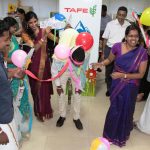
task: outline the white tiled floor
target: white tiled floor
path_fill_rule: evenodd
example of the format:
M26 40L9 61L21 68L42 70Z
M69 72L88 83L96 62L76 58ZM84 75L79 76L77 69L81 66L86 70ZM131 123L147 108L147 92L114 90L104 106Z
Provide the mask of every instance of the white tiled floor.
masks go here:
M82 97L81 112L81 120L83 123L84 127L83 131L79 131L76 129L72 120L72 112L70 108L68 108L68 115L63 127L60 128L56 127L56 122L59 116L58 111L58 103L56 97L56 95L53 96L51 101L54 112L54 117L46 122L42 123L38 121L37 121L35 117L33 123L33 128L30 140L24 142L22 147L21 150L34 150L32 149L39 150L89 150L90 148L91 141L96 138L102 136L103 127L106 113L108 109L109 105L109 100L105 95L106 88L105 86L104 79L104 75L103 73L99 73L97 81L96 96L97 97ZM133 130L129 139L126 146L120 149L124 150L149 150L150 148L150 135L147 135L140 132L136 130ZM135 116L134 117L136 121L139 118L144 106L144 102L141 102L136 104ZM111 150L117 150L121 148L117 147L118 146L111 145Z

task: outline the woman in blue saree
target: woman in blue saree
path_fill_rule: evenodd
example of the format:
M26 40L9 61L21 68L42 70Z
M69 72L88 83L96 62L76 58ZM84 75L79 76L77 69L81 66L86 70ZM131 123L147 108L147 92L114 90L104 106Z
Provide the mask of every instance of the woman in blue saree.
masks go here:
M121 147L125 145L130 135L130 132L133 128L133 117L135 106L136 99L138 92L139 81L144 75L146 69L147 63L147 53L145 49L143 47L138 45L138 44L140 37L140 31L138 27L134 25L129 25L131 26L128 26L125 32L125 42L117 43L113 46L110 54L108 58L101 63L96 63L92 65L96 69L100 67L105 66L114 61L115 64L114 69L112 75L112 79L113 79L111 87L110 104L110 105L106 118L103 132L103 136L107 139L113 144L117 145Z

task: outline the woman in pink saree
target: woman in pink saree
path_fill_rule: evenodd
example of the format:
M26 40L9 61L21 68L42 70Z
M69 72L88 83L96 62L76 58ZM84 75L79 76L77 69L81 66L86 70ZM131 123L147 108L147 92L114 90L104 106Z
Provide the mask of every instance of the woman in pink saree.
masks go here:
M29 66L29 70L36 76L40 79L46 80L45 79L51 78L51 74L50 70L51 70L50 66L50 62L47 53L47 38L52 38L53 36L54 35L50 33L50 28L44 29L40 29L38 25L38 20L37 15L33 12L28 12L25 16L26 25L24 34L23 32L22 35L22 37L23 41L32 47L36 48L35 49L35 51L32 57L31 63ZM51 94L53 94L52 82L40 82L30 77L29 76L29 81L31 89L31 91L34 103L34 112L37 119L43 122L46 119L52 118L53 114L50 100L51 98Z
M121 147L125 145L130 135L130 133L133 128L133 117L135 106L136 98L138 93L139 83L140 80L144 75L146 69L147 63L147 53L145 49L141 46L138 45L139 40L140 36L140 31L138 27L134 25L130 25L126 30L125 33L125 42L117 43L112 47L109 57L100 64L94 64L93 67L95 68L107 65L111 62L114 61L115 64L114 69L112 75L112 79L113 79L111 87L110 104L110 105L106 118L103 132L103 136L107 139L113 144L117 145Z

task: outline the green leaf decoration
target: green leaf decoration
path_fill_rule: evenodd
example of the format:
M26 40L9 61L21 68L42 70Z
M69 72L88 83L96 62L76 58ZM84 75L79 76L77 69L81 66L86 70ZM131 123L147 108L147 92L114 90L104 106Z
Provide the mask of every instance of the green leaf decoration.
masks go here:
M90 13L94 18L94 16L96 13L96 9L97 5L92 6L94 7L90 7Z

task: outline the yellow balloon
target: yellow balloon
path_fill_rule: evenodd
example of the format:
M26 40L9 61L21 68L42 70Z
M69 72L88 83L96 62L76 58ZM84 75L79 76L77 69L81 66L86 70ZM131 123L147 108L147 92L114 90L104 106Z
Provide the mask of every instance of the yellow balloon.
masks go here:
M90 150L98 150L99 145L103 144L102 143L99 138L97 138L93 140L91 145Z
M148 8L146 8L143 12L140 18L140 21L143 25L150 26L150 7Z
M75 42L78 35L79 33L74 29L70 28L65 30L61 33L59 41L59 44L65 45L71 48L75 46L76 45Z

